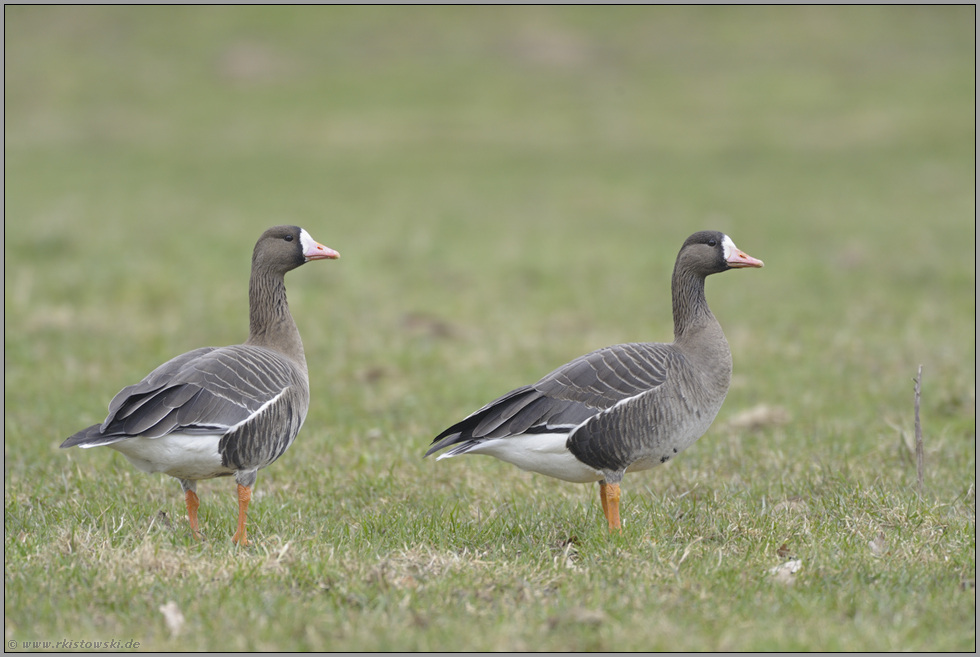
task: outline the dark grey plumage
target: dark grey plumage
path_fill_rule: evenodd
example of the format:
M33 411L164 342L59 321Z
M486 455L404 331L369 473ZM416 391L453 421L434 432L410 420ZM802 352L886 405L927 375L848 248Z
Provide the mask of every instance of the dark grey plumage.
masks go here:
M598 481L617 485L615 524L618 528L618 485L626 472L646 469L664 462L692 444L707 430L723 403L731 380L732 363L728 343L704 296L705 276L739 267L762 267L762 262L744 254L722 232L697 232L685 241L677 257L672 278L672 302L675 342L621 344L592 352L556 369L533 385L523 386L497 399L436 436L426 456L450 446L440 459L466 453L486 453L526 469L574 482ZM607 511L611 529L615 523Z
M485 438L498 438L530 432L567 432L600 412L622 401L662 385L666 377L667 345L638 343L612 346L585 355L557 369L534 384L519 388L494 401L437 436L426 456L453 444ZM466 452L458 447L454 454Z
M339 257L336 252L315 242L304 229L293 226L275 226L264 233L254 248L250 281L250 334L245 344L219 348L205 347L183 354L158 367L137 384L126 387L112 399L105 422L84 429L63 442L61 448L109 446L123 453L137 468L149 472L164 472L179 479L186 495L192 527L196 534L196 481L234 474L240 487L250 490L258 470L277 460L295 440L309 408L308 372L300 336L288 308L283 275L310 260ZM245 542L243 509L236 541Z

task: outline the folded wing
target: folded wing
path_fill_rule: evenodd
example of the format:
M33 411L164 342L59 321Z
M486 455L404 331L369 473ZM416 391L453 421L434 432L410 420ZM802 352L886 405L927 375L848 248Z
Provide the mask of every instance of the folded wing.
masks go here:
M297 370L286 359L271 350L247 345L239 345L221 348L205 347L181 355L160 366L138 383L124 388L110 402L108 415L102 425L94 425L68 438L60 447L108 445L135 436L158 438L173 432L212 434L228 432L248 420L297 381Z
M620 403L656 389L665 384L668 365L674 349L671 345L652 343L631 343L604 348L583 356L557 369L534 384L516 389L483 407L460 422L448 428L435 438L426 456L451 445L460 445L449 454L463 453L482 440L534 433L568 433L594 416L610 409Z

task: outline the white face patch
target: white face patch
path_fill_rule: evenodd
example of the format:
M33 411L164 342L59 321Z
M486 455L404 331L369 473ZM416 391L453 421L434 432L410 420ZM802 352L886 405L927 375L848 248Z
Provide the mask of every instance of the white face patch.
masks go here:
M301 228L300 238L302 251L305 254L310 252L317 243L306 230ZM304 258L308 261L308 257Z
M730 260L734 252L739 250L729 236L725 235L724 234L722 243L724 252L724 257L726 261Z

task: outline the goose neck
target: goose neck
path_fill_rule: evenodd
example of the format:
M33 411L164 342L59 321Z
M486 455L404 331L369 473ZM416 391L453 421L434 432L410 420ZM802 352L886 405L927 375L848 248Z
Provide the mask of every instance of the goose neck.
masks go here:
M672 278L672 305L674 325L675 342L679 342L704 328L717 322L709 308L706 300L704 287L705 277L697 274L683 267L678 263L674 270Z
M263 268L253 268L249 287L250 321L249 337L246 344L264 347L281 353L300 365L305 369L305 356L299 332L289 310L283 274L269 271Z

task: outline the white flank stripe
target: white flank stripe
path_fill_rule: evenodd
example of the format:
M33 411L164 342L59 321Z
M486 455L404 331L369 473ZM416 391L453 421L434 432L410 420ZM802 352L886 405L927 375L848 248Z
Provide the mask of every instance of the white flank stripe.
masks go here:
M281 392L257 409L256 411L240 422L228 428L224 433L229 433L234 431L245 424L258 418L268 407L276 402L282 395L286 393L287 389L283 389Z

